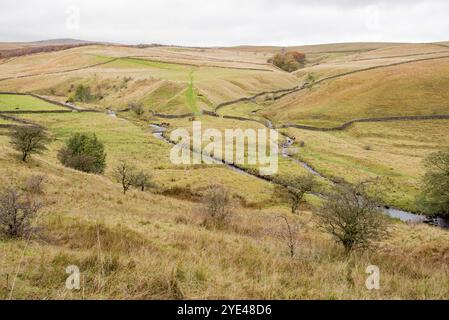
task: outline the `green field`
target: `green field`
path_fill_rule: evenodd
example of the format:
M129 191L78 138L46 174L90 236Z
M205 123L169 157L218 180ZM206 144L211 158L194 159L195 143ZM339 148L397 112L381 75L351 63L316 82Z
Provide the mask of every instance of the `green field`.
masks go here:
M5 124L12 124L17 123L13 121L8 119L4 119L0 117L0 125Z
M30 111L53 110L60 110L65 108L47 102L31 96L19 95L4 94L0 94L0 111Z
M56 140L50 147L50 159L55 164L59 163L56 158L57 151L68 137L74 132L93 132L105 143L108 166L106 171L108 176L112 178L113 169L121 160L126 159L134 163L137 167L153 172L156 180L162 189L170 189L175 187L192 188L195 192L218 178L224 183L235 188L248 202L263 202L267 203L271 202L273 187L267 183L251 176L242 175L229 169L222 165L177 166L172 164L169 158L171 146L155 138L148 124L142 123L135 124L124 119L111 117L104 114L72 113L68 114L57 114L21 115L21 118L29 120L48 127ZM184 125L192 125L187 120ZM246 187L251 184L251 188Z
M317 132L295 129L285 130L289 135L297 137L297 141L304 141L305 145L297 156L311 165L320 172L329 177L344 179L351 182L380 177L387 180L383 182L391 187L387 194L387 203L402 208L410 210L417 210L415 200L420 191L420 181L425 171L423 159L431 153L441 149L449 147L449 120L436 120L434 121L400 122L357 124L343 132Z

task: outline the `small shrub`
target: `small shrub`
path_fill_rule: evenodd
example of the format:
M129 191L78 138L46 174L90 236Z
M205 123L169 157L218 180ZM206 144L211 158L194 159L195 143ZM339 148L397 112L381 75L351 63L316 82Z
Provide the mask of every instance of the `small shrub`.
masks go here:
M134 112L137 116L140 116L144 114L144 108L142 104L140 103L130 103L128 106L130 110Z
M279 234L279 236L287 245L289 252L290 256L292 259L295 257L297 249L298 244L299 226L300 225L292 223L284 216L279 216L279 218L283 220L285 222L285 226Z
M296 176L277 179L277 181L280 185L276 190L276 196L285 199L289 204L291 208L292 213L296 213L299 211L300 205L303 200L305 194L310 192L315 188L316 182L314 176L309 174L302 176Z
M22 153L22 161L26 162L29 155L34 154L39 154L46 149L46 143L48 143L48 138L44 129L45 128L34 126L19 126L12 131L10 135L11 139L11 143L14 149Z
M35 175L31 176L27 179L25 187L28 192L32 194L42 194L43 192L43 185L45 181L45 176L41 175Z
M33 200L29 197L27 197L12 188L8 188L0 193L0 234L9 238L21 238L29 235L32 230L32 224L33 220L37 215L42 206L41 204Z
M133 185L138 188L143 192L144 190L148 188L152 188L156 186L154 182L152 180L152 176L142 171L141 171L134 176Z
M76 89L73 98L74 101L84 102L88 102L93 100L93 96L91 95L91 91L89 86L85 86L82 84L81 84L76 87Z
M429 155L424 162L426 169L426 173L422 180L422 195L418 201L424 212L434 215L449 217L449 148Z
M58 154L58 158L63 165L83 172L101 174L103 173L106 165L106 156L103 143L98 140L95 134L76 133L67 141L66 146L59 150Z
M359 183L355 185L345 184L338 186L334 192L329 195L321 209L315 215L318 225L324 230L333 236L338 243L342 244L346 252L349 253L356 249L365 249L371 246L373 242L378 241L387 236L387 221L385 215L380 211L381 203L378 195L372 195L367 183Z
M307 77L307 81L309 84L313 84L315 82L316 78L314 74L310 73L309 73Z
M207 216L205 222L206 225L210 225L220 227L227 225L233 213L234 207L234 202L231 194L229 190L224 186L220 184L213 184L208 186L202 200L203 204L203 209Z

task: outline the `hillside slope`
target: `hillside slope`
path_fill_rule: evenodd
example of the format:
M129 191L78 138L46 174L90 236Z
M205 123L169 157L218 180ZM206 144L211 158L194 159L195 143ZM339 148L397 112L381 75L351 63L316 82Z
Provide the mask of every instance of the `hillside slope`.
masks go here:
M420 115L449 114L449 93L447 89L449 85L449 58L443 58L436 60L422 61L386 67L354 73L317 84L310 89L306 89L285 97L264 110L264 114L277 121L285 123L289 122L307 124L312 124L318 126L334 126L357 118Z

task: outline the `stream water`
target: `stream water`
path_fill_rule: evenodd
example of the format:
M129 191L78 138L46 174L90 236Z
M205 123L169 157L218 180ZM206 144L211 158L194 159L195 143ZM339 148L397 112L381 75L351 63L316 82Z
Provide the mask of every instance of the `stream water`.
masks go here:
M230 169L241 174L247 175L248 176L252 176L252 175L245 171L231 164L227 163L223 160L219 159L209 156L203 154L203 159L207 159L210 163L225 165ZM150 126L153 130L153 136L156 138L165 142L173 145L174 143L164 136L164 133L168 130L164 127L153 124L150 124ZM201 152L196 150L191 151L197 154L201 154ZM187 146L184 148L188 148Z
M409 212L389 207L385 207L381 209L389 216L407 223L412 223L417 224L422 223L426 223L443 228L449 229L449 219L439 218L434 218L416 214ZM299 164L312 174L328 181L333 184L336 183L325 177L306 163L289 155L288 148L292 146L295 141L290 138L286 137L286 142L281 147L281 153L284 158L287 158ZM155 124L150 124L150 126L153 130L153 135L158 139L170 144L174 143L164 136L164 134L167 130L166 128ZM221 160L210 157L206 158L217 164L223 164L235 172L249 176L259 177L251 174L231 164L229 164ZM272 128L271 122L268 121L267 127ZM199 153L201 152L193 150L193 152Z
M449 228L449 219L441 218L435 218L417 214L385 206L382 210L389 216L407 223L426 223L441 227L442 228ZM283 157L288 158L297 163L301 165L308 171L312 174L328 181L335 186L335 182L325 177L311 167L306 163L289 155L288 148L293 145L294 141L290 138L286 136L286 141L282 148L282 153Z

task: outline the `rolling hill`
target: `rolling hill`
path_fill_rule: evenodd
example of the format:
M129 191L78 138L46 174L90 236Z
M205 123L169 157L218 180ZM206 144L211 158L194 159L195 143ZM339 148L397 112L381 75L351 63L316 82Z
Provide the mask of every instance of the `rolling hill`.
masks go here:
M422 161L431 153L449 147L449 119L409 119L356 123L334 131L325 130L357 119L395 117L449 115L449 49L443 44L363 43L329 44L286 48L306 52L307 62L304 68L292 73L285 72L267 63L267 59L283 48L248 46L225 48L196 48L169 46L132 46L95 43L51 52L39 52L0 60L0 183L27 193L27 179L41 174L45 179L43 192L37 196L44 206L36 222L36 233L28 239L0 239L0 271L8 280L0 283L0 298L65 299L218 299L443 299L449 297L447 266L449 262L449 235L446 230L425 224L388 219L390 237L380 240L373 252L355 252L350 260L332 238L318 227L315 217L326 193L337 183L380 178L391 189L381 200L388 206L416 213L422 175L426 172ZM273 179L262 177L249 165L236 166L216 164L176 165L170 159L171 145L163 138L178 128L191 132L193 120L200 120L204 129L214 129L221 133L228 129L264 129L269 125L280 132L279 172ZM101 175L88 174L62 166L57 154L70 136L77 132L95 133L107 152L105 173ZM211 228L205 221L203 198L207 187L218 182L228 188L232 194L234 213L228 226ZM11 144L11 129L23 125L37 125L45 128L49 138L46 150L23 163ZM280 184L275 180L307 174L313 173L317 182L316 190L307 194L298 214L291 214L291 209L278 193ZM150 175L155 187L144 192L134 188L124 195L117 178L116 168L124 160ZM67 265L79 265L83 275L83 291L70 292L64 289ZM365 290L366 267L374 264L382 270L382 289L377 291ZM286 239L286 226L280 215L299 227L297 255L292 259ZM192 115L191 97L202 112ZM140 103L144 113L134 112L131 107ZM29 45L60 44L54 41ZM152 129L156 126L165 130L163 134ZM314 128L294 127L289 125L308 125ZM0 49L13 45L1 44Z

